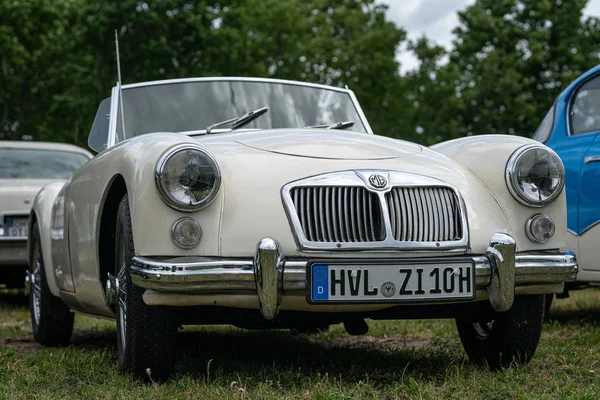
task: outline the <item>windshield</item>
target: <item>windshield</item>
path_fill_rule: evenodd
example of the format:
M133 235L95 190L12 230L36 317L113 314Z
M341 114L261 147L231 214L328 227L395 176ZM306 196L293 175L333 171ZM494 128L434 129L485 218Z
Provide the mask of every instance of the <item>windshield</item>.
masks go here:
M0 148L0 179L69 179L74 172L85 163L89 159L84 154L65 151L58 151L43 149Z
M270 111L243 127L245 129L295 128L350 120L355 122L352 131L367 132L349 94L344 92L315 87L281 83L245 81L197 81L195 82L172 83L131 88L123 90L126 138L153 132L180 132L203 131L211 124L243 115L249 111L268 106ZM120 117L117 126L118 141L123 139Z
M555 106L553 105L538 127L533 136L533 139L543 143L547 141L551 134L554 120L554 114Z

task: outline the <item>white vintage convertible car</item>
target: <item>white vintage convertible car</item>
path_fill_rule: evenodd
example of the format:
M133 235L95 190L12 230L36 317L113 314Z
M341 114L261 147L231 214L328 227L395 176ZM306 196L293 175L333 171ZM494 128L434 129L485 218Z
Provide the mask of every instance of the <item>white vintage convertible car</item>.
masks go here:
M27 249L27 240L28 234L27 223L35 195L44 185L59 180L66 181L71 175L76 170L93 157L88 151L72 145L64 144L26 141L0 141L0 284L10 287L22 287L28 262Z
M541 335L545 294L562 292L564 282L575 280L578 266L574 255L564 251L566 226L563 164L552 150L530 139L511 136L477 136L441 143L432 148L374 135L352 90L283 80L242 78L202 78L138 83L113 88L112 96L101 103L89 137L89 146L99 153L65 183L50 183L37 195L29 221L31 312L35 340L47 346L69 342L75 312L116 320L119 369L138 377L167 378L174 370L178 325L228 323L247 328L291 328L306 333L342 322L350 334L363 334L368 329L364 319L455 318L464 349L474 362L487 363L494 368L531 360Z

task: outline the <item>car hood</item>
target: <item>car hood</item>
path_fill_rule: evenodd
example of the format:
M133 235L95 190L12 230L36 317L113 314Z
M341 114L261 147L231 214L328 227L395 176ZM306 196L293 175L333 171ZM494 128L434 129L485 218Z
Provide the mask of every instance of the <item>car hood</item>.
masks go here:
M345 132L299 130L277 131L266 131L242 132L204 136L197 138L215 157L221 169L223 202L222 207L222 254L233 255L248 254L262 237L290 231L287 217L282 203L282 187L290 182L330 172L353 170L391 170L420 175L441 180L455 187L464 198L471 235L471 250L484 253L491 236L497 232L511 232L513 228L510 220L489 190L473 173L462 165L431 149L406 142L374 135ZM287 250L295 246L289 236L280 240Z
M31 208L35 197L42 187L49 183L57 181L56 179L49 180L47 179L0 179L0 214L9 212L10 213L28 213Z
M406 157L422 152L422 147L416 144L368 134L336 130L314 129L283 129L258 132L250 132L239 134L233 140L242 145L255 149L269 152L301 157L342 160L380 160Z

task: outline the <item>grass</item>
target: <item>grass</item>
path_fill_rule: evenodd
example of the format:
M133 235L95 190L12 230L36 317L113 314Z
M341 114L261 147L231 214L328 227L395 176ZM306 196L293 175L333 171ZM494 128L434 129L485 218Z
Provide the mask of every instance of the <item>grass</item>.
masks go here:
M589 289L572 293L570 298L555 300L536 355L530 365L494 372L469 364L462 349L452 320L369 321L370 333L363 337L349 337L340 326L334 326L328 332L313 336L292 336L286 331L248 331L226 326L184 329L180 334L176 377L165 384L144 384L117 373L115 333L114 323L77 315L72 345L64 348L42 348L32 341L30 320L25 298L16 294L0 294L0 398L31 399L59 398L142 399L169 398L226 399L407 399L411 398L442 399L450 398L469 399L575 398L600 399L600 289Z

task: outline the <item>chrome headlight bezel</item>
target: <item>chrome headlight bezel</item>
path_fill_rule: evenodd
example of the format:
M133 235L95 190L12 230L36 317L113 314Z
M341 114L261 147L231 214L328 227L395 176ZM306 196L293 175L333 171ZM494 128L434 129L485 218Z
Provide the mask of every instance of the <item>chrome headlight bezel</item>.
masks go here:
M556 200L563 190L565 181L565 172L563 162L554 151L546 146L537 144L533 144L520 147L512 154L508 161L505 174L506 184L513 197L520 203L526 206L537 208L545 206ZM560 183L551 195L542 200L530 198L520 189L518 181L519 177L515 170L523 156L532 151L541 150L546 152L556 161L560 168Z
M171 147L162 154L157 163L155 169L155 182L161 198L167 205L175 210L183 212L193 212L198 211L208 206L215 198L220 188L221 180L221 171L215 158L208 150L201 146L192 144L182 144ZM200 201L193 204L182 203L173 197L165 186L163 177L165 168L171 158L181 152L191 150L201 152L205 157L211 161L215 170L215 181L213 187L207 196Z

